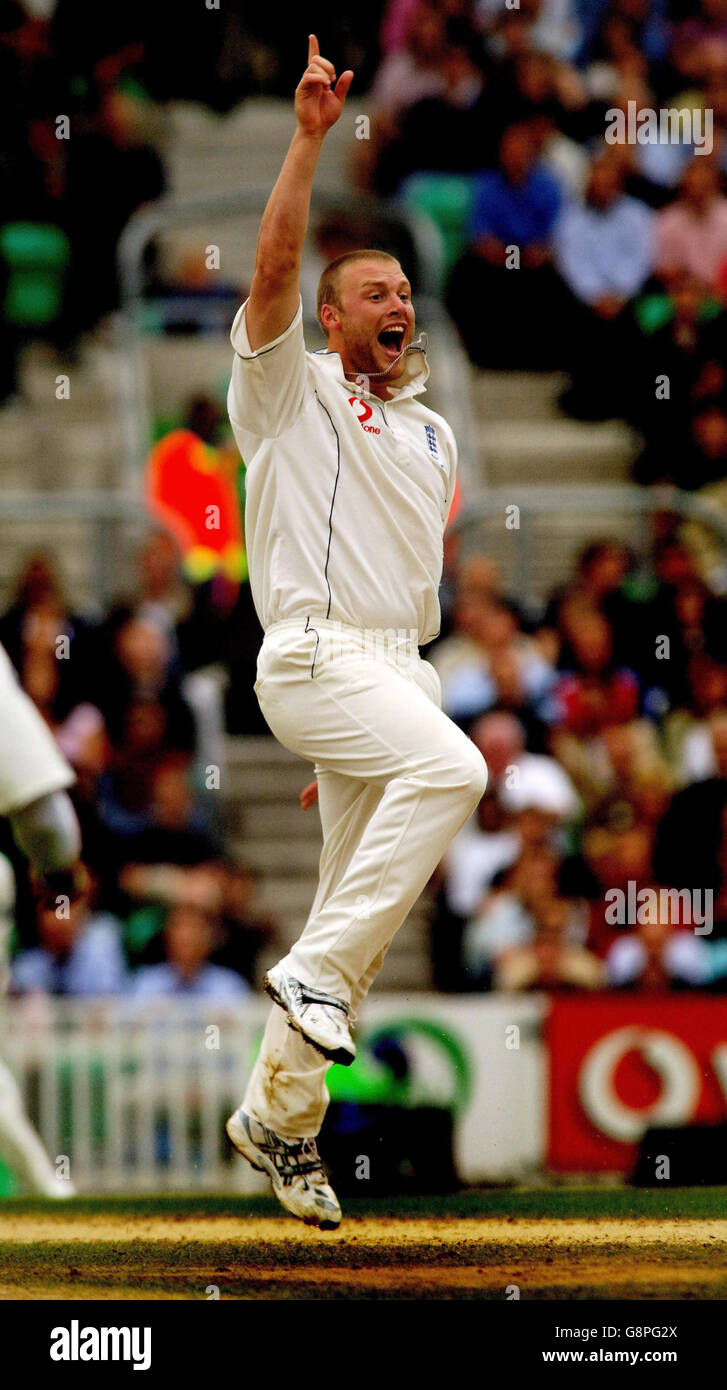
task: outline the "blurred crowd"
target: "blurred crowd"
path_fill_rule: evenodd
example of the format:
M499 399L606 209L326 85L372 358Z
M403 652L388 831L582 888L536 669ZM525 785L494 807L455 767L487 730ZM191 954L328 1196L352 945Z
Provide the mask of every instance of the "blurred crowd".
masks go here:
M487 793L434 876L431 940L433 981L440 989L727 989L727 599L710 591L680 533L661 517L650 557L640 560L616 540L596 539L582 551L572 576L537 613L506 592L490 557L449 546L441 635L426 653L440 675L444 710L476 741L490 769ZM256 981L258 952L275 938L276 924L259 908L256 872L229 854L229 829L219 811L216 740L225 720L213 668L190 668L193 591L183 578L174 541L157 531L141 547L133 590L99 622L70 612L53 569L41 556L27 563L13 602L0 621L0 634L23 684L53 729L78 778L73 793L83 831L90 892L65 918L36 910L8 832L3 829L0 847L17 869L15 932L11 988L19 993L200 996L221 1001L242 997Z
M444 989L727 989L727 599L715 596L700 577L691 550L665 525L648 564L638 564L625 545L596 539L583 550L572 578L536 616L527 612L503 589L492 561L478 554L462 561L453 577L446 632L429 652L442 682L444 710L471 735L489 766L489 787L476 813L456 838L437 876L432 958L437 985Z
M66 916L36 909L23 858L15 848L6 823L0 824L0 850L12 863L16 875L0 874L1 913L14 923L11 989L19 993L201 997L222 1002L244 996L256 981L256 963L261 947L275 936L275 923L259 908L257 873L229 852L229 830L219 808L223 768L224 688L234 667L234 648L227 653L228 671L213 666L231 630L203 585L194 587L184 578L178 548L168 533L152 531L141 547L128 592L103 617L91 619L70 610L54 567L44 555L32 556L19 577L13 601L0 619L0 638L25 689L47 721L78 778L72 794L81 824L89 890ZM251 621L241 624L256 649L259 634Z
M356 87L371 114L368 138L354 140L354 175L362 192L397 198L439 220L445 240L443 291L472 361L487 368L560 369L571 375L562 406L578 419L626 418L644 440L633 470L636 481L710 490L721 504L727 473L727 313L727 0L486 0L376 0L368 7L341 5L322 16L332 56L356 70ZM130 213L167 190L165 110L170 99L194 100L224 113L252 92L291 93L301 67L297 31L265 14L237 15L235 6L175 17L171 0L100 10L88 0L61 0L38 7L30 0L0 0L0 159L5 197L0 237L0 302L4 306L0 353L0 403L17 390L19 350L26 336L40 333L65 352L118 302L116 245ZM150 245L146 270L149 291L162 295L173 286L193 295L222 295L224 288L197 263L172 268L156 262L160 248ZM687 121L664 140L611 144L615 114L668 113ZM344 226L345 216L319 237L318 260L347 248L366 228ZM400 230L384 240L411 262Z
M168 192L166 111L171 100L197 101L219 113L228 112L254 90L265 89L265 66L258 46L233 6L178 5L175 0L129 0L122 6L100 6L93 0L0 0L0 165L3 187L3 208L0 223L0 403L13 397L22 383L19 365L23 343L39 335L72 361L80 338L118 305L119 291L116 259L119 236L134 210ZM168 290L169 268L157 266L155 246L147 253L147 280L150 290ZM198 292L203 275L198 258L174 270L185 291Z
M502 0L389 0L381 29L382 56L373 85L371 140L359 142L358 179L362 187L400 198L439 220L447 245L446 299L472 361L485 368L560 369L572 376L561 405L577 419L627 418L644 436L634 475L640 483L673 482L687 490L721 483L727 475L727 386L725 380L727 261L727 0L523 0L512 8ZM640 113L685 113L689 123L656 141L615 142L617 112L627 118Z

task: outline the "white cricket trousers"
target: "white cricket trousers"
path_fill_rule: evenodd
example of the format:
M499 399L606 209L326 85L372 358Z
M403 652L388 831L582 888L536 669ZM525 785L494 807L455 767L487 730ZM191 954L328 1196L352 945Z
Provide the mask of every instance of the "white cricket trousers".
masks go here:
M392 938L405 919L455 835L477 805L486 787L487 769L478 749L440 709L440 681L433 667L419 656L415 634L375 633L312 617L278 622L267 630L258 660L257 696L267 723L282 745L315 764L323 838L318 889L304 931L282 964L304 984L346 1000L354 1017L381 965ZM329 1099L324 1079L330 1063L288 1026L285 1012L276 1005L272 1010L243 1105L247 1112L285 1138L314 1137L319 1131Z

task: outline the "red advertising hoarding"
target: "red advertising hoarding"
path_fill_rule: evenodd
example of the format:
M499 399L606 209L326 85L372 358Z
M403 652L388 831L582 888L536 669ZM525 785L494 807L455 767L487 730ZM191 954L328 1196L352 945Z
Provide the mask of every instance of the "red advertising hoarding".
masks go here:
M591 1171L630 1172L640 1138L650 1125L686 1125L694 1121L711 1122L727 1120L727 997L608 995L552 997L545 1026L549 1060L548 1167L560 1172Z

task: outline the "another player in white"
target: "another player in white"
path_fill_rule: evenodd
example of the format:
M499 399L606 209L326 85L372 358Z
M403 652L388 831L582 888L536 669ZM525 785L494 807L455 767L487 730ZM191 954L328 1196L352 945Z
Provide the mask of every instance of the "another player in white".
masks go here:
M448 424L419 400L429 372L415 329L410 285L398 261L378 251L362 251L333 262L322 275L317 304L328 350L310 354L304 347L299 275L316 163L325 134L340 116L353 73L337 75L310 35L308 65L295 94L297 129L262 220L251 292L233 324L234 363L227 408L247 467L245 529L253 598L265 632L255 689L266 720L280 742L315 765L324 840L318 890L302 937L264 981L275 1002L243 1104L228 1121L227 1132L242 1155L269 1175L282 1205L309 1224L335 1228L341 1209L323 1171L315 1142L329 1100L324 1078L332 1060L348 1065L356 1055L350 1027L393 938L458 829L484 793L487 771L479 751L441 711L438 677L418 649L438 633L443 534L455 484L456 445Z
M74 773L62 755L42 717L19 684L5 650L0 645L0 815L9 818L16 841L28 858L39 897L53 905L61 895L73 900L83 888L85 873L80 863L81 837L77 817L66 789L75 781ZM14 1076L0 1059L0 1153L31 1192L54 1197L70 1197L74 1190L68 1179L57 1177L51 1161L25 1114ZM11 865L0 855L0 999L7 985L8 920L14 904L15 888Z

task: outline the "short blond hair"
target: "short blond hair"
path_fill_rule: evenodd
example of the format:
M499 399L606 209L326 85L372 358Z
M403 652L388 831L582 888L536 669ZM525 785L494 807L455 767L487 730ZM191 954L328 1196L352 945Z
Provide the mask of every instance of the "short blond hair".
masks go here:
M327 265L319 280L316 309L318 320L322 328L321 314L324 304L329 304L338 308L342 307L340 300L340 272L346 265L361 261L390 262L399 264L397 258L389 253L376 249L363 249L345 253Z

